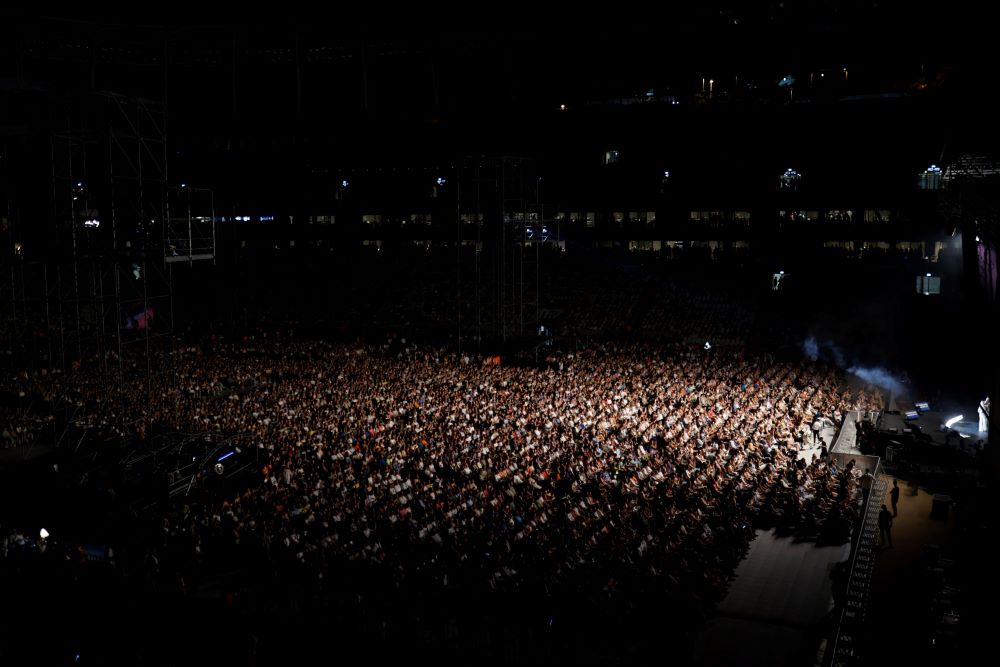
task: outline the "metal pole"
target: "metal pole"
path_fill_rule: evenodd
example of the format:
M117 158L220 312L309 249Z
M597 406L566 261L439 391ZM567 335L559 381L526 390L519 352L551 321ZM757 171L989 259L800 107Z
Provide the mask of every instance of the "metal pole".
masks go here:
M462 166L460 162L456 174L456 290L457 312L457 348L460 355L462 348L462 323L461 319L462 315L461 265L462 257L462 239L461 198L461 184Z
M187 215L188 237L188 247L189 263L193 263L193 248L194 242L192 230L191 196L190 189L185 189L187 197Z
M216 262L216 223L214 203L214 191L210 190L211 221L212 239L212 252L213 266Z

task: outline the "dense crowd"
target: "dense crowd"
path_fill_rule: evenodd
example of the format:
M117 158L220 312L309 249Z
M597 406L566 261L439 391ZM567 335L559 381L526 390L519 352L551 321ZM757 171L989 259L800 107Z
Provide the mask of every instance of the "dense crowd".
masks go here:
M24 389L37 391L42 385L82 405L104 398L95 418L126 425L142 436L153 428L225 435L238 447L259 453L258 480L235 495L188 506L164 519L161 552L195 564L217 549L245 549L292 568L319 586L334 565L355 560L375 564L389 581L485 590L602 591L635 587L708 601L720 595L758 527L777 524L811 535L847 539L858 512L857 471L838 468L826 459L801 460L798 448L817 413L839 422L847 409L879 407L882 398L872 391L847 392L835 370L808 363L790 364L697 347L669 354L648 347L607 345L587 352L554 357L546 367L492 366L470 357L398 345L391 352L273 337L175 352L175 371L156 375L154 392L143 391L149 380L137 374L117 402L104 397L99 383L85 381L86 371L20 379Z
M883 398L872 389L848 391L845 378L831 367L747 353L747 336L756 324L750 310L698 281L667 280L635 269L575 270L573 264L546 284L556 332L631 341L615 343L575 343L575 353L551 352L544 365L486 364L483 358L395 341L381 348L327 343L284 334L227 339L213 337L148 356L110 351L60 371L7 374L0 392L25 399L1 414L6 429L26 441L54 420L102 439L147 441L177 432L242 452L225 462L228 470L247 464L252 472L226 481L205 466L182 495L158 513L137 554L121 549L124 568L183 591L235 566L274 573L301 592L342 601L347 589L369 600L376 590L389 591L375 618L392 618L401 599L421 612L442 593L472 614L476 601L518 598L512 609L541 608L553 600L607 605L609 600L672 601L673 614L695 618L720 597L758 529L775 526L818 541L845 542L858 518L860 472L802 450L818 414L838 424L847 410L880 408ZM438 318L379 303L380 322L387 326ZM181 469L163 476L176 482Z

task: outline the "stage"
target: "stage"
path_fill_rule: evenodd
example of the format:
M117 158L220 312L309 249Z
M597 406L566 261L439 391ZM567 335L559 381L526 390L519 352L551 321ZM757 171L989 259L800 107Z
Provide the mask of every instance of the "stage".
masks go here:
M947 411L935 410L919 411L914 408L904 411L883 412L877 422L876 432L883 443L902 446L917 445L955 449L959 452L974 455L987 440L987 434L978 431L978 419L974 408L960 407Z

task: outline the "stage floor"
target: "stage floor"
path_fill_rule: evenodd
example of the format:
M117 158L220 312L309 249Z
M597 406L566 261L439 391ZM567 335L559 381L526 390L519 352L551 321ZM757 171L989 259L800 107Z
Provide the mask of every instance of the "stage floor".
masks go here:
M926 438L932 445L958 447L960 442L963 449L974 449L979 440L987 441L987 434L978 432L978 416L974 413L970 416L965 414L968 410L947 413L935 410L920 413L916 419L906 419L905 414L882 414L878 424L879 435L892 439L897 436L901 442L911 438L918 439ZM948 419L964 415L962 420L956 421L948 431L942 430L942 426Z

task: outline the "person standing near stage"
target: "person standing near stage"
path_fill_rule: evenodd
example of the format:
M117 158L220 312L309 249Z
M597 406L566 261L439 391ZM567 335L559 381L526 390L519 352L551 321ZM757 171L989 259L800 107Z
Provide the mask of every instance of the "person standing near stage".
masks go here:
M820 435L823 425L823 424L818 413L815 417L811 427L813 438L813 444L816 444L820 439Z
M878 524L880 532L880 546L884 546L888 542L888 547L892 548L891 528L893 520L891 514L883 503L878 518Z
M893 487L890 493L893 517L898 516L898 511L897 506L899 498L900 492L898 485L898 481L894 479L893 482Z
M862 489L864 501L867 501L871 490L875 482L875 477L871 473L869 469L866 469L859 482Z

